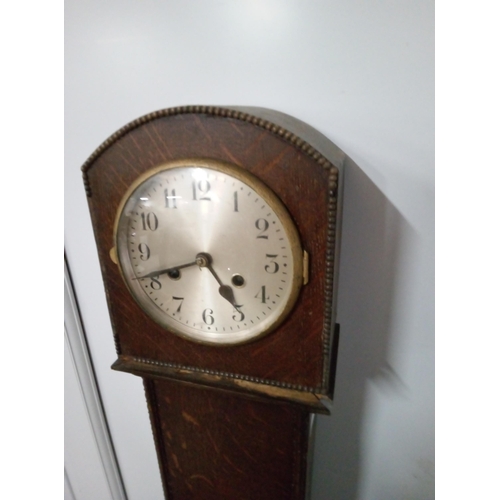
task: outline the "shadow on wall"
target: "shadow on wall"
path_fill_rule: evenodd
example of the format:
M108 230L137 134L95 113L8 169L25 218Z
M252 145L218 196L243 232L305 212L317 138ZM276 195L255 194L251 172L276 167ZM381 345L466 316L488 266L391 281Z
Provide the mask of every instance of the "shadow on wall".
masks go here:
M407 391L403 382L387 362L387 350L390 342L391 322L391 311L394 299L394 283L397 271L402 233L409 229L408 223L378 188L356 164L348 158L345 168L344 206L338 304L338 321L340 325L340 338L335 393L331 417L317 417L312 484L312 499L317 500L354 500L358 498L360 482L361 454L361 437L367 384L371 381L403 396Z

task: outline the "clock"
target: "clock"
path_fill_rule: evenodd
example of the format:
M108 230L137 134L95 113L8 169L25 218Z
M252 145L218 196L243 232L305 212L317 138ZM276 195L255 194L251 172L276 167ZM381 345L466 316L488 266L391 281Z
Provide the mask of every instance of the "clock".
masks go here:
M165 163L145 173L130 186L119 207L115 227L115 248L122 275L131 293L144 312L167 330L194 341L223 345L237 344L254 340L273 331L285 319L295 303L303 282L303 254L297 229L291 217L278 197L259 179L239 167L224 161L194 158Z
M164 491L169 500L181 499L206 500L303 500L307 494L311 463L310 444L314 415L330 413L325 403L333 399L339 332L336 315L342 209L342 170L347 155L305 122L273 110L241 107L185 106L152 112L123 126L92 153L82 169L117 354L111 368L142 378Z

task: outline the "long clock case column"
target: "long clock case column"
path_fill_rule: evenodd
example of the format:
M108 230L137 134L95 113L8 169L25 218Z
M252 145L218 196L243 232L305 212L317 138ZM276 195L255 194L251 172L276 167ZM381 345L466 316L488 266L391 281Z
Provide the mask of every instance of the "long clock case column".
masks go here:
M343 153L322 135L304 123L275 111L257 108L187 106L159 111L140 118L120 129L97 149L82 167L118 357L112 368L143 377L165 494L170 499L302 499L306 496L310 418L312 413L329 413L320 400L332 398L339 329L335 327L340 235ZM249 171L270 187L286 206L298 229L304 251L304 284L294 308L284 322L269 335L244 345L212 346L189 341L164 329L143 312L129 293L119 271L114 253L113 226L122 197L138 176L166 162L184 158L208 158L229 162Z

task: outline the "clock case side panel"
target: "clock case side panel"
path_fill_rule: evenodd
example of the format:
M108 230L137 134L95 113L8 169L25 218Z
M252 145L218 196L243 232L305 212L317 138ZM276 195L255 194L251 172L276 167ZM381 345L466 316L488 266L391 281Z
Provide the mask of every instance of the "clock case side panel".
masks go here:
M268 400L188 383L184 381L169 381L161 378L149 377L144 379L144 383L165 495L168 499L202 498L206 500L232 499L251 500L258 498L262 500L304 500L306 492L309 468L310 424L310 412L300 405Z
M203 378L212 378L215 385L221 377L235 381L266 385L285 390L294 390L326 395L331 394L332 348L336 343L332 327L335 323L335 297L340 229L340 207L343 155L335 146L334 164L305 141L283 127L242 111L212 107L194 106L163 110L143 117L122 128L98 148L82 167L94 228L120 363L120 370L135 372L141 367L147 371L152 366L165 371L165 376L183 378L187 371ZM123 294L124 285L110 259L109 252L113 245L109 230L116 209L127 186L141 173L163 161L193 155L193 151L180 146L174 151L169 151L176 137L169 137L170 143L159 154L153 147L139 152L133 150L129 136L136 143L142 132L152 135L162 119L179 122L184 119L195 142L201 145L203 156L232 161L237 165L240 160L231 157L235 147L223 158L225 148L203 143L198 129L193 132L193 124L199 123L201 132L222 120L246 133L250 129L255 130L255 139L273 142L273 147L286 145L307 169L315 169L326 180L320 181L330 204L323 209L328 215L328 227L324 227L325 235L324 249L313 255L314 264L324 268L324 276L312 276L321 281L320 294L325 299L321 309L322 320L321 325L316 321L313 341L307 349L314 349L318 354L300 349L298 353L302 360L319 366L319 371L310 370L308 376L302 376L300 363L295 367L293 359L283 360L283 366L267 368L259 365L259 350L267 349L272 360L273 341L279 336L274 334L253 344L229 348L222 354L221 348L204 346L173 337L166 347L155 353L142 351L137 339L130 343L131 333L125 331L126 323L130 323L129 330L140 329L148 335L157 326L139 310L137 305ZM251 352L255 362L255 369L241 370L241 363L237 359L231 364L226 358L247 359ZM281 184L275 182L273 188L281 198L290 193L281 191ZM293 314L307 314L299 304ZM119 164L128 166L118 173L113 170ZM160 138L154 142L156 148L166 138ZM299 227L299 232L304 233L304 228ZM308 246L307 237L304 246Z

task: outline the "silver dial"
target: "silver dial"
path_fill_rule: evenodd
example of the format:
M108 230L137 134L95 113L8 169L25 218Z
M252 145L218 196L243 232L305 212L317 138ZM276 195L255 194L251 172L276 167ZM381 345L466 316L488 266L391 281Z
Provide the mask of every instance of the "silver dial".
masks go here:
M236 344L250 341L272 331L287 316L296 300L302 281L302 252L297 231L286 209L273 192L257 179L239 167L219 161L195 159L168 163L155 169L138 179L126 194L119 209L115 226L115 236L118 259L122 274L133 296L147 314L168 330L195 341L217 344Z

